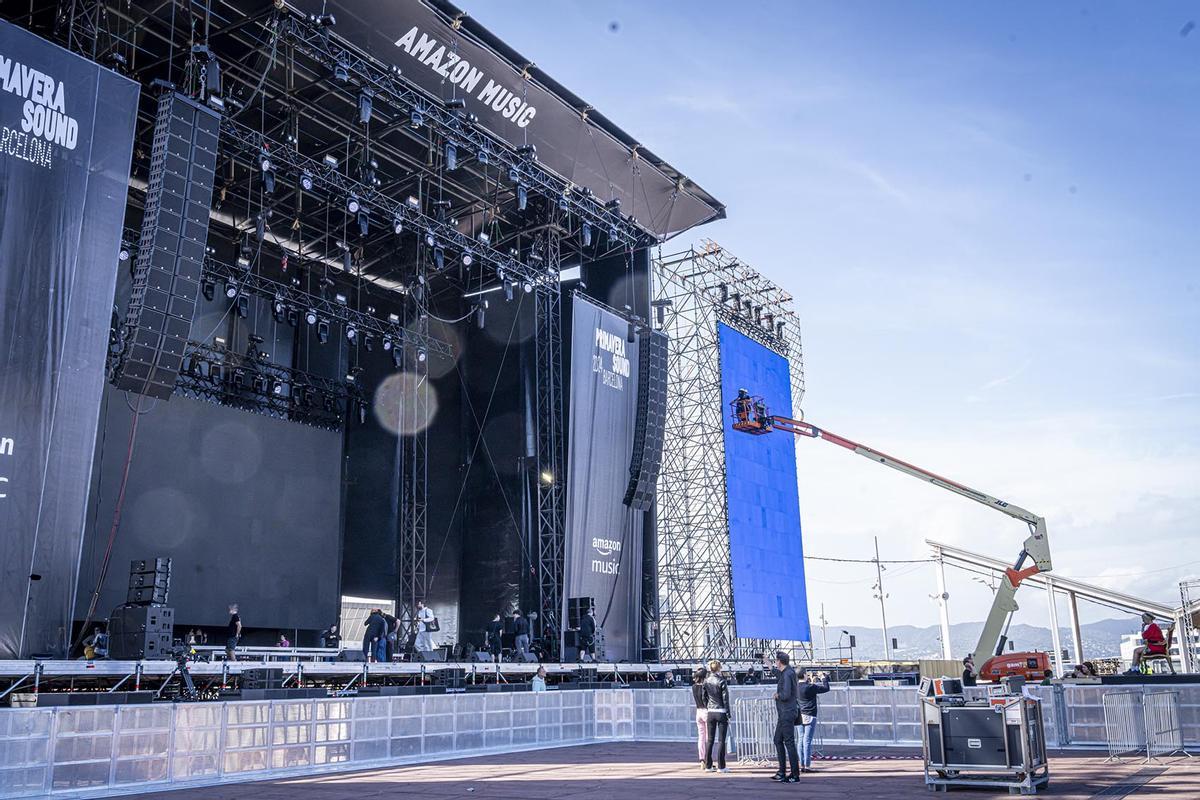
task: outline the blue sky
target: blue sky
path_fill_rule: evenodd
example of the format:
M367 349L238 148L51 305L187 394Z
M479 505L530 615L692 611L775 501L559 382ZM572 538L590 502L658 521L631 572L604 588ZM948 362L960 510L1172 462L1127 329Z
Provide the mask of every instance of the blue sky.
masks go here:
M665 253L709 236L794 293L804 323L808 419L1046 515L1058 571L1164 601L1178 598L1178 578L1200 574L1200 32L1180 33L1200 9L1186 3L600 2L531 1L473 4L468 11L497 34L727 204L730 218L676 238ZM1024 536L1021 524L818 443L799 450L800 495L807 553L864 558L877 534L886 559L921 557L927 536L1009 559ZM875 624L868 568L809 564L813 618L824 601L831 624ZM898 565L889 571L889 620L913 624L936 623L931 569ZM951 614L955 622L982 618L991 595L966 575L951 578ZM1030 592L1017 619L1044 623L1045 596ZM1112 616L1106 609L1087 609L1084 618Z

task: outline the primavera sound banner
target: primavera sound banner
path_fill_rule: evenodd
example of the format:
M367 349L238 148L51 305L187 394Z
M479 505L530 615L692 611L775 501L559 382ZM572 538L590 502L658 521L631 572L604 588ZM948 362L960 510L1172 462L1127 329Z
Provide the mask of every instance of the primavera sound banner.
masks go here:
M139 89L137 84L13 25L0 21L0 658L64 657L71 634L71 621L100 406Z
M628 323L617 315L576 295L573 304L566 522L564 610L561 617L566 628L566 599L573 597L594 597L597 624L604 632L605 651L596 653L601 660L637 660L640 656L640 614L643 513L624 505L623 498L628 484L633 435L636 422L638 344L627 340Z

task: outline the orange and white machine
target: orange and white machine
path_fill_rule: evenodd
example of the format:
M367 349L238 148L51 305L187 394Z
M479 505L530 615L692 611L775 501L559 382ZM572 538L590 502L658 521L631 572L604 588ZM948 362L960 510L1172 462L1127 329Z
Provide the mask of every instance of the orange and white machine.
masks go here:
M770 415L764 399L743 389L731 403L733 429L751 435L765 435L777 431L831 442L876 462L974 501L1026 523L1029 534L1013 567L1006 570L972 655L977 666L979 679L996 681L1008 675L1021 675L1031 681L1053 676L1047 653L1037 652L1003 653L1008 626L1017 607L1014 595L1022 581L1032 575L1052 571L1052 564L1044 518L1022 508L803 421Z

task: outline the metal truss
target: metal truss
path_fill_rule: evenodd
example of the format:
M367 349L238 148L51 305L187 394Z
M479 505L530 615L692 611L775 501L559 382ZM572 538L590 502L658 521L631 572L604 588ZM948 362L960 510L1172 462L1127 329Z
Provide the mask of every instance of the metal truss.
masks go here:
M559 647L562 627L559 623L563 600L565 528L564 385L562 353L561 309L562 295L559 282L540 284L536 292L535 329L537 460L536 497L540 622L547 642L553 648ZM559 220L552 219L544 238L544 259L550 270L557 275L561 260Z
M428 476L428 430L430 423L430 390L428 361L417 358L405 367L415 383L410 394L406 393L401 404L401 423L397 447L400 460L401 492L400 527L398 531L399 587L397 616L415 633L415 605L418 600L425 601L428 584L427 550L428 542L428 513L427 498ZM423 307L410 312L413 318L406 321L421 335L428 336L428 318ZM418 275L424 277L425 267L422 261L418 266Z
M273 364L251 351L243 354L224 348L193 341L188 344L189 355L185 359L176 384L176 394L335 431L342 428L350 401L361 399L354 390L340 382L317 375Z
M654 301L669 301L662 328L669 338L667 406L662 465L658 486L658 565L660 656L664 661L707 658L739 659L789 644L738 638L734 621L724 446L724 411L721 390L717 321L726 323L789 359L794 416L799 416L804 387L800 326L790 295L712 241L703 239L700 246L677 254L658 257L653 264Z
M507 143L474 124L469 115L458 110L444 108L444 101L432 98L407 84L401 77L399 68L384 69L344 45L336 35L297 16L287 16L279 22L279 33L283 40L294 45L297 51L315 60L331 72L337 68L345 69L346 86L355 93L364 88L374 92L374 99L391 106L406 115L414 115L443 141L461 148L464 157L472 154L483 164L495 163L514 185L520 184L551 199L563 214L573 216L578 224L572 235L581 235L583 223L592 226L596 232L606 234L613 243L633 245L653 234L620 214L619 206L608 207L589 190L579 188L539 164L533 151L519 152Z

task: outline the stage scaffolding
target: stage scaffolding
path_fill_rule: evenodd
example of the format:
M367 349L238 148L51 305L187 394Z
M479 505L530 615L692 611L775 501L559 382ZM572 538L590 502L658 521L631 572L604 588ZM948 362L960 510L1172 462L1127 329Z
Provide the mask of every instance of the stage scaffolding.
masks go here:
M716 243L706 239L685 252L658 256L653 265L654 301L669 301L662 328L669 338L667 407L662 466L658 486L658 567L660 642L662 659L745 658L780 647L805 650L804 643L782 643L737 638L734 618L723 439L724 413L721 392L717 322L723 322L789 359L793 412L798 417L805 388L800 328L790 295Z

